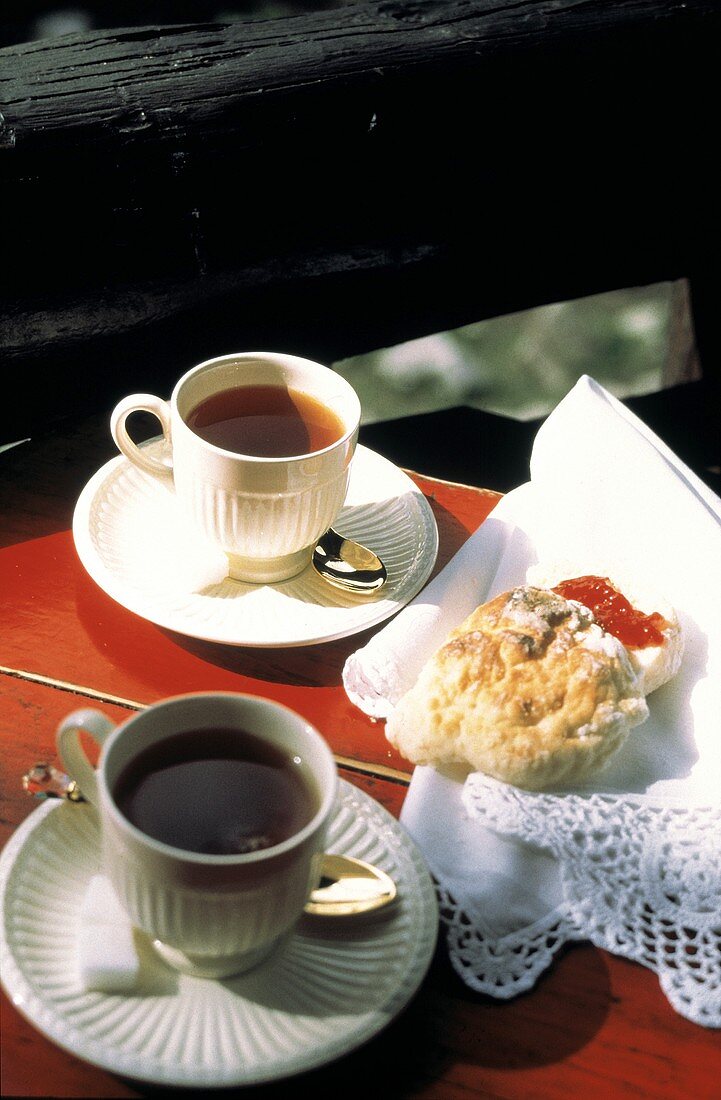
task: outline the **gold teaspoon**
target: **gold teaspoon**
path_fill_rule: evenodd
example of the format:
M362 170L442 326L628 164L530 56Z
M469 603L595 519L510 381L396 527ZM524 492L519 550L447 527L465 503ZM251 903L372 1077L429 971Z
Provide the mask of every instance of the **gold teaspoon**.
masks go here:
M312 556L312 564L321 577L338 588L361 594L370 594L378 590L386 583L387 571L382 561L374 552L353 540L344 537L331 527L318 541Z
M370 912L386 906L395 900L397 893L396 884L386 873L370 864L347 856L326 854L322 857L320 885L312 892L304 910L306 914L323 917L345 917Z

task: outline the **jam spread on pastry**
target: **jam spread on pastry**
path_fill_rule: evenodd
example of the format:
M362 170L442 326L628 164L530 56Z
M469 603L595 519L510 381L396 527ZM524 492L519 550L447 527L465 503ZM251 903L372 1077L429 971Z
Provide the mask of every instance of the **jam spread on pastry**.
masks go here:
M608 578L588 575L565 580L553 586L552 590L568 599L577 601L592 610L596 621L607 631L615 636L627 647L640 648L663 645L665 641L663 632L666 621L659 612L647 614L633 607L629 601Z
M674 607L643 578L632 583L629 579L590 570L575 572L573 564L566 560L532 565L527 572L528 583L555 591L590 609L598 623L626 646L631 663L641 679L643 694L647 696L671 679L678 671L683 655L684 641L680 623Z

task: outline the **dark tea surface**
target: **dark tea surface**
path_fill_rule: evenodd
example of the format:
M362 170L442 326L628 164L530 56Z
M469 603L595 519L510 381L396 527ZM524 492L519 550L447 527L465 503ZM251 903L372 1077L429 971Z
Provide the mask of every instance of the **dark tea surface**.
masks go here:
M277 385L251 385L231 388L210 396L194 407L186 418L186 423L201 438L224 449L256 457L288 457L318 451L337 441L344 433L344 426L340 418L330 409L308 394Z
M122 813L146 835L180 849L204 854L237 855L270 847L292 836L306 825L317 809L318 800L300 762L248 733L219 728L178 733L141 751L119 776L114 788L114 798Z

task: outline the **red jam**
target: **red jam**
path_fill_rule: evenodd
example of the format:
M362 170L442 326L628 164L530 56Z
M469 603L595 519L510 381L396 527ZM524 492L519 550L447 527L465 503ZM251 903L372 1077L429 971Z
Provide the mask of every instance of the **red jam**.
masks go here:
M648 616L633 608L627 599L611 583L608 578L593 576L583 576L559 582L552 590L565 598L579 602L592 611L601 626L628 647L639 648L662 645L664 641L662 631L665 620L657 611Z

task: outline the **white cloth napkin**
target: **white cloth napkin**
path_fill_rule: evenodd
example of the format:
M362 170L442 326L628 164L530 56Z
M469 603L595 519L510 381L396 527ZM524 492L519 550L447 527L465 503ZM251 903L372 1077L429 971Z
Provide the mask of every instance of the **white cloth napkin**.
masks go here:
M400 614L345 663L344 684L349 698L369 715L386 717L450 629L485 600L525 579L526 569L537 560L577 562L579 567L651 586L677 608L685 637L685 655L679 675L649 698L650 718L634 731L611 765L580 791L533 796L477 774L416 768L401 819L425 855L438 884L453 963L469 986L505 998L531 986L565 940L585 938L655 969L670 1000L683 1015L713 1027L721 1023L721 502L644 424L592 379L583 377L552 413L537 434L530 463L530 482L506 496L435 580ZM701 977L677 951L670 966L669 929L685 944L692 929L704 960ZM624 925L623 906L644 925L635 939ZM620 899L611 913L607 899Z

